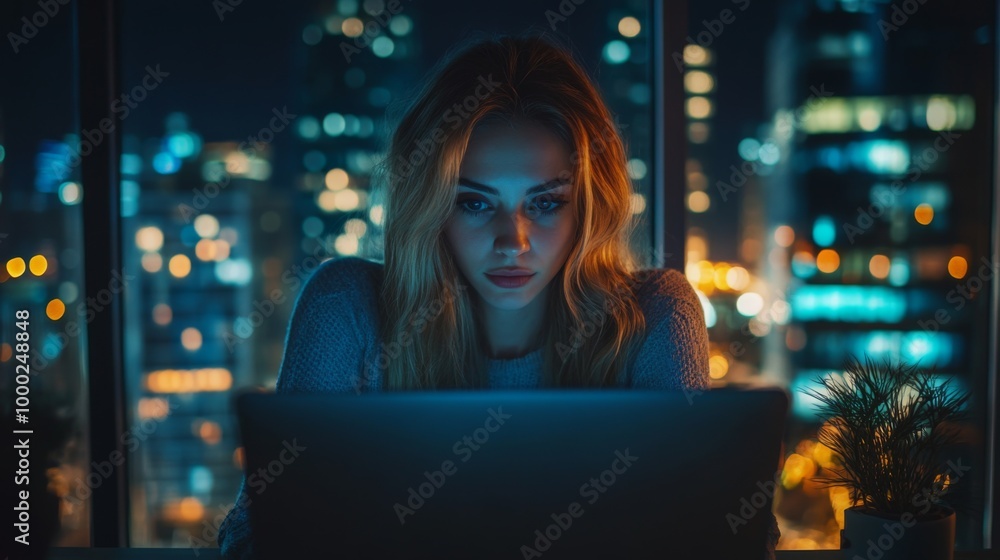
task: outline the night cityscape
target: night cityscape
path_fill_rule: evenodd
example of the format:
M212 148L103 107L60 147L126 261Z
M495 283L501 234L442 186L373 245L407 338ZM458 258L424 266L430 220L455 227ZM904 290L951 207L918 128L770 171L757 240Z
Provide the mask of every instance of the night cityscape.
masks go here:
M651 3L590 0L561 15L558 2L478 4L449 1L309 0L282 6L241 3L123 2L121 49L120 159L127 419L138 442L129 454L130 546L215 548L219 524L236 499L245 463L231 397L239 388L274 388L295 298L319 262L347 255L382 261L383 179L374 174L404 104L431 66L458 42L476 34L549 29L568 38L611 106L628 149L638 254L649 256L654 234L647 218L654 185ZM889 0L720 0L688 3L688 45L675 58L684 75L687 138L685 276L699 294L709 332L712 387L770 384L786 387L793 397L774 509L782 533L778 549L837 549L850 499L843 488L824 489L816 479L837 462L830 449L818 442L814 401L801 392L841 370L847 353L902 360L933 369L935 381L985 395L995 333L990 333L995 211L996 4L983 1L954 6L930 0L911 13ZM15 309L32 309L33 383L87 414L86 323L100 302L85 301L81 159L103 133L80 128L73 9L66 6L35 34L4 53L5 82L0 90L0 357L6 396L13 373ZM964 478L950 499L959 507L956 548L982 548L987 509L988 411L980 399L969 411L968 444L955 452L978 473ZM84 423L66 445L53 477L63 499L59 546L89 546L87 427ZM3 6L4 30L21 34L22 18L39 10L37 3L18 1Z

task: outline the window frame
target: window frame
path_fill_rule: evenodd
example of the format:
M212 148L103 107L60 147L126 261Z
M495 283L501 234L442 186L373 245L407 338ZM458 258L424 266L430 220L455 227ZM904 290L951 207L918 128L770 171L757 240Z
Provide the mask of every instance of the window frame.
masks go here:
M121 149L121 126L115 126L81 163L81 180L88 192L83 201L84 290L87 299L109 294L111 299L106 313L97 313L87 327L86 365L89 406L89 462L109 458L117 466L102 483L92 488L90 507L91 547L129 547L128 451L119 435L125 432L126 407L124 385L123 291L106 289L112 285L113 273L123 269L121 228L119 164ZM102 121L117 122L111 110L121 88L120 37L121 6L118 0L95 0L90 2L74 2L77 20L77 77L79 100L80 124L84 130L97 129Z
M123 270L120 185L121 129L117 125L81 164L81 180L87 191L83 204L84 281L86 298L110 295L109 313L97 313L87 327L87 369L89 409L89 461L119 455L126 459L92 490L90 518L91 547L129 547L128 453L122 441L127 415L124 381L123 293L104 289L112 284L114 271ZM671 54L683 52L687 34L688 0L672 0L668 12L663 1L648 0L652 41L653 112L654 130L652 145L651 219L657 267L685 270L686 207L685 203L687 138L685 131L683 73L676 71ZM96 0L72 3L77 21L77 76L81 127L87 130L97 128L104 118L116 122L110 110L121 88L121 0ZM993 547L992 535L1000 535L1000 518L994 512L1000 500L1000 474L996 459L1000 421L996 408L1000 398L997 363L1000 358L1000 280L992 283L990 328L996 341L989 350L986 458L989 471L984 509L983 548ZM1000 263L1000 127L996 126L997 109L1000 105L1000 73L995 73L993 197L992 259ZM994 45L1000 61L1000 9L994 25Z
M990 306L991 314L988 328L992 334L993 343L988 350L987 377L987 398L986 416L985 459L988 470L986 480L986 495L984 500L983 549L989 549L1000 546L1000 517L995 510L1000 502L1000 466L997 462L998 442L1000 435L1000 417L996 408L1000 400L1000 277L993 275ZM994 67L994 97L992 109L994 132L993 188L992 243L991 257L994 264L1000 262L1000 121L1000 72ZM995 14L993 40L995 61L1000 60L1000 0L995 2Z

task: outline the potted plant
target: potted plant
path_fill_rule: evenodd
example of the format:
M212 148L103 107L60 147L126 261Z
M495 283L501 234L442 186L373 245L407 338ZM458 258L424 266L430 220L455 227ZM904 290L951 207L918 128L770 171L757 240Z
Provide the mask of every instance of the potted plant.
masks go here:
M818 414L823 423L817 439L838 456L839 464L832 476L816 477L821 483L848 488L852 506L845 510L841 542L842 557L846 559L865 558L920 560L952 560L955 535L955 511L941 498L967 469L954 457L942 457L944 448L960 440L956 421L963 417L968 395L952 389L949 381L940 383L914 366L886 361L877 363L866 356L863 364L850 355L843 375L833 374L817 380L823 390L803 389L805 393L819 401Z

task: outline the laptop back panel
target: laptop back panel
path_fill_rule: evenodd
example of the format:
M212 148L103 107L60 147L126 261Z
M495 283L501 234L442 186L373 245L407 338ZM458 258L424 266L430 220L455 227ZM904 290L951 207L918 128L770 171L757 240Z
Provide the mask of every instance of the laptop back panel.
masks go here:
M788 399L782 390L680 392L610 390L448 391L350 395L300 395L244 394L237 401L247 462L247 489L255 544L264 557L310 552L342 558L581 558L585 557L650 558L762 557Z

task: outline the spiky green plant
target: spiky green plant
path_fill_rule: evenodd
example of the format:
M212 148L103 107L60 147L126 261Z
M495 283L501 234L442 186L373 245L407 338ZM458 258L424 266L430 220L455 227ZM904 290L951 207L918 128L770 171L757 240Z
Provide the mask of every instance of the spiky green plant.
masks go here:
M950 379L939 385L915 366L903 363L877 362L866 356L863 364L851 355L846 361L844 376L834 374L817 380L824 390L801 390L819 401L818 414L824 423L818 434L818 440L839 456L840 468L834 469L835 475L816 478L829 486L843 486L849 489L851 502L868 509L890 514L927 513L927 503L937 504L947 489L946 475L949 469L941 458L942 449L960 440L956 421L962 418L969 395L953 389ZM918 503L924 511L917 513Z

